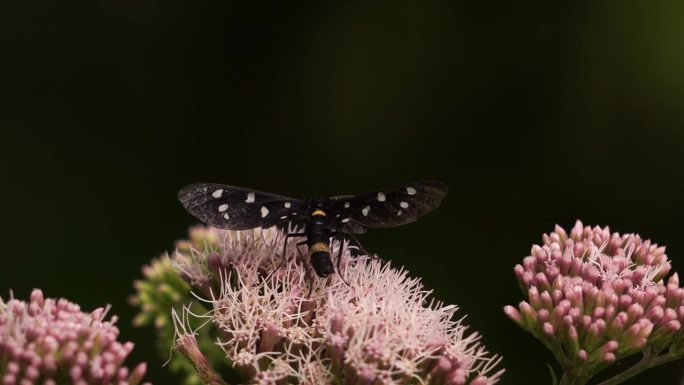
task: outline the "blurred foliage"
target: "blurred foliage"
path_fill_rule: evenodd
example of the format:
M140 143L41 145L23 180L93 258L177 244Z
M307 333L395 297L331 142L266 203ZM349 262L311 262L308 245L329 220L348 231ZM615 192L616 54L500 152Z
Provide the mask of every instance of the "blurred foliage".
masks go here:
M153 325L156 333L156 346L161 357L167 360L168 369L183 376L183 385L203 385L196 373L194 366L187 358L174 349L176 336L172 313L175 309L177 314L183 314L183 306L189 306L191 312L204 315L207 311L191 293L189 284L184 281L176 271L168 255L151 260L151 263L143 268L144 279L135 281L136 294L130 297L130 303L139 308L140 312L134 320L134 325L138 327ZM217 367L225 361L225 356L221 350L216 348L212 332L213 324L200 325L200 320L192 318L188 320L190 327L197 332L196 337L198 344L206 354L211 363Z

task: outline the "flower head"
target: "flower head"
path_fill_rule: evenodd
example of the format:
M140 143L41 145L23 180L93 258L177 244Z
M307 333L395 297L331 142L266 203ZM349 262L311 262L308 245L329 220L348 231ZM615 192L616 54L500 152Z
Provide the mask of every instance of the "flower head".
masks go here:
M133 343L129 342L123 343L116 341L120 330L115 326L116 316L109 321L105 320L107 308L99 308L89 313L82 312L78 305L63 299L55 299L45 298L40 290L36 289L32 292L29 303L11 298L5 303L0 297L0 379L4 385L19 384L23 385L40 384L50 385L63 384L100 384L135 385L140 383L146 371L146 364L140 363L132 371L122 365L133 348Z
M228 231L199 227L191 232L192 241L180 244L174 259L181 273L202 292L212 311L202 316L219 331L218 342L231 366L239 372L244 381L254 384L273 384L293 381L302 384L356 383L361 384L495 384L503 372L494 370L500 359L487 353L476 333L465 335L466 326L452 318L457 309L429 299L430 293L424 289L419 279L409 277L407 272L367 257L350 258L347 245L333 244L336 256L339 246L343 247L340 272L345 281L334 275L324 280L313 280L294 242L287 245L286 255L282 255L284 234L276 229L241 231ZM192 348L193 330L187 327L186 315L177 317L179 349ZM314 285L308 296L308 284Z
M684 321L684 291L679 285L677 274L672 275L665 284L663 279L671 268L665 249L635 234L611 233L608 227L586 227L578 220L569 233L557 225L553 233L543 235L543 245L533 245L530 254L514 270L527 301L521 301L518 307L506 306L504 312L520 326L542 341L555 355L564 368L575 368L585 374L592 374L618 360L648 348L656 354L666 349L682 350L682 335L681 326Z

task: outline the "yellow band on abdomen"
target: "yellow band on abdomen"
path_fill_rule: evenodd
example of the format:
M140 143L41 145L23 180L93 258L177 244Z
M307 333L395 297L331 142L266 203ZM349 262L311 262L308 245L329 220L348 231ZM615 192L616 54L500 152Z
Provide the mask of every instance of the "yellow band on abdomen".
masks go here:
M326 216L326 214L323 210L317 209L312 212L312 215L317 215Z
M309 247L309 252L312 254L318 252L325 252L329 253L330 252L329 247L326 243L320 242L318 242Z

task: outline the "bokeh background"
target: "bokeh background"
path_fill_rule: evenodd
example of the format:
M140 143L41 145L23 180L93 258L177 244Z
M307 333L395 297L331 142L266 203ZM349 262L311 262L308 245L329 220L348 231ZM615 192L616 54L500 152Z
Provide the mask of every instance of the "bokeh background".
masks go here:
M569 228L577 218L622 232L637 232L667 247L675 270L684 271L684 240L681 223L684 216L684 48L684 2L598 3L588 7L558 3L535 5L517 2L324 2L320 4L243 2L124 0L77 2L28 1L0 4L2 85L0 89L2 257L0 295L27 297L33 287L41 287L49 297L65 296L89 309L111 302L124 338L137 341L134 359L150 362L150 379L159 384L175 384L152 347L151 329L136 329L129 324L136 311L126 303L142 265L172 246L195 221L176 201L176 189L191 182L213 181L294 196L354 194L416 180L435 179L447 182L451 190L442 207L415 224L395 229L371 231L361 239L365 247L419 275L441 300L458 304L473 329L481 332L490 351L504 355L505 384L549 384L546 363L554 363L550 354L505 317L501 308L521 299L512 269L556 223ZM681 362L661 367L629 383L679 384L684 367Z

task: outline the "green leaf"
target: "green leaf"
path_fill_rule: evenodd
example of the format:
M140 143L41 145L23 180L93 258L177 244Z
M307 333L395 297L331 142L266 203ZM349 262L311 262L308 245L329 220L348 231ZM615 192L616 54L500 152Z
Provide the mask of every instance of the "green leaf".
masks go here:
M552 382L552 385L558 385L558 379L553 368L550 364L547 363L546 365L549 371Z

